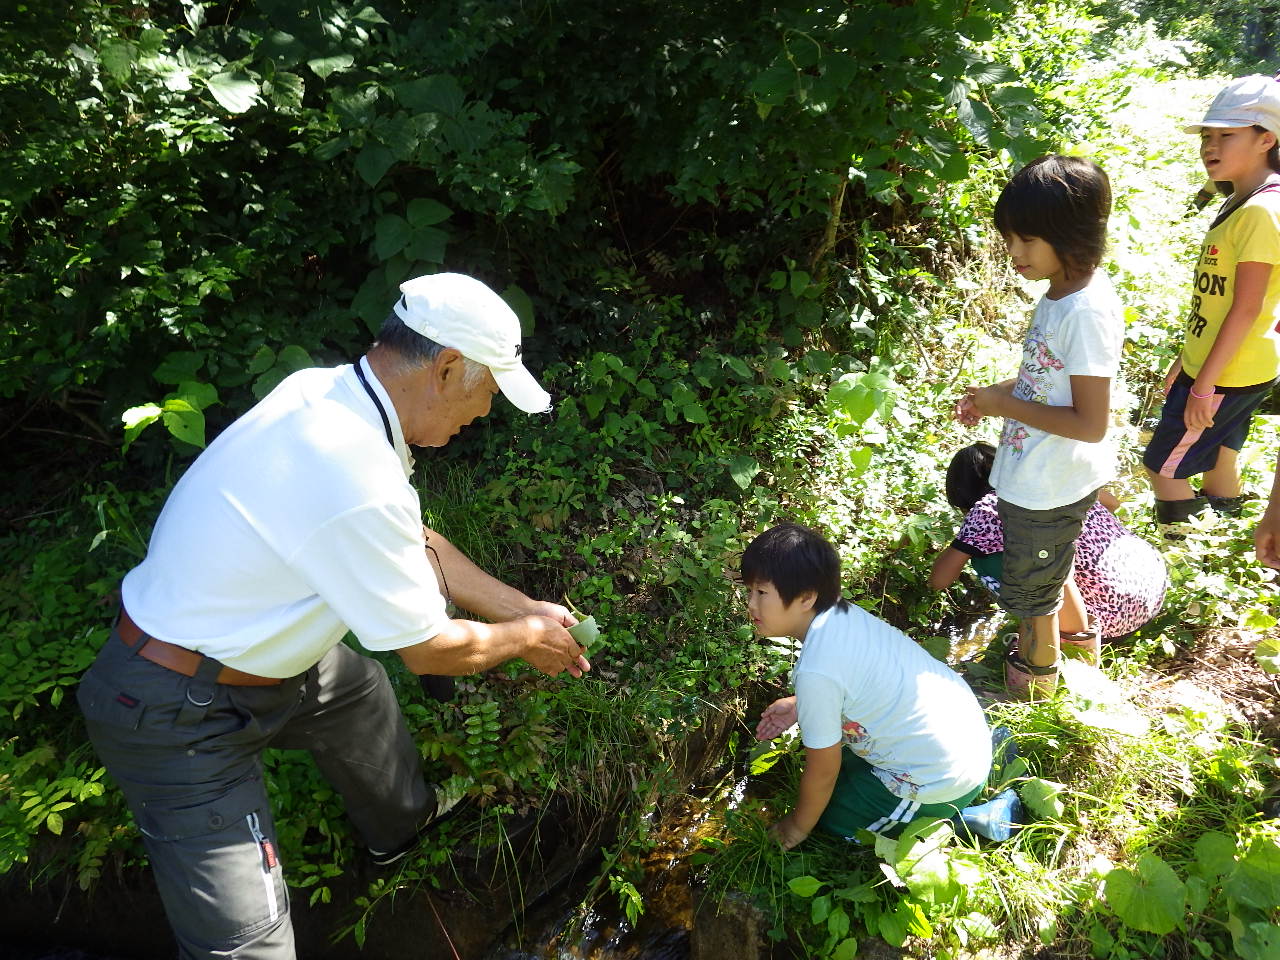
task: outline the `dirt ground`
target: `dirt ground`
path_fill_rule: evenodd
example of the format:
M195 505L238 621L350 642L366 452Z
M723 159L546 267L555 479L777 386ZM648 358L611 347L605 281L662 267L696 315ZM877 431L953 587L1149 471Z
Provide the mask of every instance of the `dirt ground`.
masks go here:
M1265 674L1252 654L1261 636L1253 631L1237 630L1206 631L1195 644L1169 662L1165 672L1171 684L1199 688L1216 696L1234 719L1248 724L1261 740L1275 747L1280 747L1280 675Z

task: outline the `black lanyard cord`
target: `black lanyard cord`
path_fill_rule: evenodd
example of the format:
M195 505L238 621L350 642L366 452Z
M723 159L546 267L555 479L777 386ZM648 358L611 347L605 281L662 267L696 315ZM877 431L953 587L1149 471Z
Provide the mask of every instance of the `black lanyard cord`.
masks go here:
M359 360L355 362L354 369L361 384L373 402L381 417L388 442L394 448L394 440L388 416L383 405L369 383ZM426 541L424 532L425 549L435 554L437 567L439 571L444 594L447 602L452 602L450 593L444 573L444 565L437 550Z
M394 447L394 441L388 415L380 400L370 385L362 368L359 359L354 365L355 372L362 386L369 396L378 411L382 421L388 442Z

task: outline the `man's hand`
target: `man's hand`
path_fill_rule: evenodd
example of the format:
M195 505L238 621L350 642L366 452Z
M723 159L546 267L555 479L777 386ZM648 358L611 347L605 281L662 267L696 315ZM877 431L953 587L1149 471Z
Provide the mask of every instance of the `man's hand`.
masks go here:
M565 606L552 602L535 600L530 603L527 613L534 616L541 616L554 620L562 626L567 628L576 624L577 620Z
M795 695L777 700L763 711L755 733L757 740L765 741L772 740L797 722L797 709Z
M794 821L794 814L789 814L778 821L770 828L769 832L778 842L784 850L789 850L805 840L810 834L810 830L805 830L796 825Z
M591 669L584 655L584 649L569 635L564 624L546 616L535 615L526 617L521 621L528 631L525 651L520 656L538 670L553 677L566 669L576 679ZM574 618L568 616L571 625Z

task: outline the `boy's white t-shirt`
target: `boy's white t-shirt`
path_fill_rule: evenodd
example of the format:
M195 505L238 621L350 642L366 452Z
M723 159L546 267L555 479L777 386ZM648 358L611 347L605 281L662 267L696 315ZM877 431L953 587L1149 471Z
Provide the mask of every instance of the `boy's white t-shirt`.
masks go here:
M1013 397L1054 406L1072 405L1071 376L1117 377L1124 338L1123 309L1107 275L1096 270L1086 288L1055 301L1045 296L1037 303L1024 343L1022 360ZM1094 444L1052 434L1006 418L989 480L1001 499L1028 510L1046 510L1075 503L1113 479L1116 471L1115 454L1109 438Z
M991 763L991 735L982 710L966 681L901 632L853 604L842 610L834 606L816 616L810 625L793 676L802 741L807 748L822 749L839 743L867 761L883 784L895 796L922 803L942 803L958 799L987 781Z

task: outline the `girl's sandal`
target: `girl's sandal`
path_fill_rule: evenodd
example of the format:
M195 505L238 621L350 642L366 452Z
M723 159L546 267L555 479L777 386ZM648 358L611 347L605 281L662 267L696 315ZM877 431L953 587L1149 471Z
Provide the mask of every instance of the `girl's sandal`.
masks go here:
M1064 651L1069 650L1095 666L1100 663L1101 639L1095 623L1091 622L1089 630L1079 633L1060 633L1060 646Z
M1028 664L1015 654L1010 654L1005 661L1005 680L1008 691L1014 698L1023 700L1044 699L1051 696L1056 688L1058 673L1057 664L1046 666L1039 666Z

